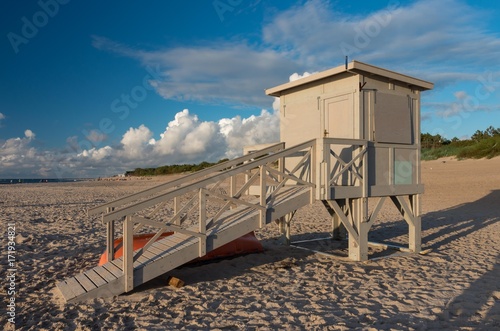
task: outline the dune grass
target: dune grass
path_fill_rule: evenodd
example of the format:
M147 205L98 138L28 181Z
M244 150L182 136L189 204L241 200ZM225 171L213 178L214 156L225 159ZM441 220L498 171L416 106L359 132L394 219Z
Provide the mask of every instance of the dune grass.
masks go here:
M434 160L443 157L448 157L453 156L459 159L474 158L472 159L487 158L492 158L500 155L500 136L495 136L486 138L479 141L470 141L472 140L465 141L451 142L450 144L444 145L434 148L422 148L422 160Z

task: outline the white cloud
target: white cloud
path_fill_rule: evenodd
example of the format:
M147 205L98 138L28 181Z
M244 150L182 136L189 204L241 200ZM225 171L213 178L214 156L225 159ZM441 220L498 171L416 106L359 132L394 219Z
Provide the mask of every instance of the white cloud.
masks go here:
M151 144L149 142L153 134L146 126L142 125L137 129L131 128L123 135L121 142L123 148L121 151L121 156L133 160L141 159L147 157L147 153L150 148Z
M289 76L289 80L290 82L295 81L299 79L307 77L311 75L311 73L307 72L305 72L301 75L297 73L293 73L293 74ZM313 74L317 72L312 73Z
M106 38L93 36L93 45L97 48L117 53L121 55L137 59L144 65L160 68L158 77L149 82L160 95L167 99L180 100L192 100L218 104L227 103L231 104L248 105L263 107L269 103L270 98L264 94L264 89L282 83L291 72L296 70L300 66L280 52L270 49L262 49L249 46L245 41L238 43L220 42L198 46L181 46L169 49L150 51L136 50Z
M19 137L7 139L0 148L0 169L2 169L2 176L7 177L11 174L21 174L26 169L35 167L38 160L40 160L39 156L35 148L30 145L35 137L35 133L28 129L24 131L25 137L21 138Z
M87 134L86 139L95 145L104 141L107 139L107 135L98 130L94 130L96 129L92 130Z
M309 68L325 69L342 63L345 55L351 58L382 66L444 84L448 84L464 79L473 80L477 79L477 72L483 72L485 62L498 69L500 56L500 40L496 34L489 32L486 26L487 19L495 19L488 14L457 0L446 0L442 1L422 0L403 5L396 1L388 1L386 7L371 13L360 15L353 15L339 11L332 2L321 0L311 0L302 5L298 5L280 13L263 28L263 36L265 41L276 48L287 50L288 54L292 54L298 62Z
M28 129L23 133L25 133L25 137L29 139L30 139L30 140L35 138L35 134L29 129Z
M219 128L215 122L206 122L200 121L197 115L190 114L188 108L176 114L174 120L169 122L164 132L161 134L159 139L154 142L154 150L158 155L163 156L171 163L175 163L182 159L187 161L194 162L209 160L213 161L222 158L226 151L227 146L223 137L220 133Z
M117 174L138 167L154 167L167 164L184 163L198 163L204 161L214 162L224 158L231 158L241 155L244 146L279 141L279 113L275 111L271 112L264 110L258 116L226 118L216 121L203 121L186 109L175 114L175 118L168 122L164 132L155 135L145 124L135 128L129 128L123 135L118 146L105 146L101 148L79 146L77 137L67 138L68 149L64 151L49 151L38 149L32 145L36 134L26 129L24 138L12 138L5 141L0 149L0 165L3 177L93 177Z
M231 119L222 119L219 121L220 131L225 137L228 147L226 154L226 157L233 158L241 154L241 152L244 146L275 142L279 142L279 113L277 112L271 113L263 109L260 116L254 116L244 119L238 116Z
M1 120L5 119L6 118L4 114L2 113L0 113L0 126L1 124Z
M484 103L478 98L472 95L470 95L465 91L456 91L454 94L455 100L450 102L427 102L422 105L424 107L430 109L435 116L443 118L447 118L455 116L459 116L466 118L473 112L485 112L498 111L500 110L500 106ZM428 120L431 117L427 111L422 119Z

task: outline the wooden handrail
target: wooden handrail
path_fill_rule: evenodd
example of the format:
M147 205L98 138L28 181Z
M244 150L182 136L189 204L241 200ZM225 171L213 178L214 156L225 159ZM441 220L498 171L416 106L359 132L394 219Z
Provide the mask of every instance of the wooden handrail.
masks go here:
M89 209L87 213L89 216L105 212L109 209L115 209L118 207L137 200L143 198L147 197L160 192L180 186L186 183L213 173L237 166L243 163L251 161L253 159L261 157L272 152L277 152L284 149L284 143L277 143L277 144L225 162L213 166L193 173L180 178L145 190L104 204L93 208Z
M121 218L143 209L151 207L165 200L168 200L180 195L205 187L210 184L212 184L251 169L261 166L302 150L306 148L310 148L314 146L316 140L310 140L310 141L279 151L274 154L262 157L237 166L233 168L200 180L196 182L180 187L169 192L164 193L153 198L130 205L118 210L113 211L103 215L102 220L104 224Z

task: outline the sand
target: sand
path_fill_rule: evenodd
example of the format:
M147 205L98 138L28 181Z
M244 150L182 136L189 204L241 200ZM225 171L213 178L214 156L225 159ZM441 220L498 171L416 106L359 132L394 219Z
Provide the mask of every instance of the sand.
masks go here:
M489 160L463 160L444 159L422 163L422 174L426 191L423 197L423 248L432 250L424 256L390 250L370 249L370 262L359 263L285 246L279 238L276 226L271 225L256 232L265 247L265 252L175 270L136 289L133 293L112 298L92 300L76 304L65 304L54 287L56 282L95 266L104 247L105 230L97 219L86 217L86 209L157 184L162 179L107 182L50 183L7 185L0 186L0 214L3 249L2 260L2 275L7 273L8 223L14 223L16 232L15 317L17 330L93 330L110 329L129 330L200 329L381 330L500 330L500 157ZM292 228L293 240L323 237L328 234L330 221L320 202L297 211ZM402 244L407 242L407 226L393 206L387 202L370 234L370 240ZM325 241L310 244L306 247L328 252L346 253L342 244ZM169 275L182 279L187 284L178 290L166 284ZM0 324L7 329L13 328L3 307ZM2 297L6 297L9 281L2 277ZM7 298L1 301L7 309Z

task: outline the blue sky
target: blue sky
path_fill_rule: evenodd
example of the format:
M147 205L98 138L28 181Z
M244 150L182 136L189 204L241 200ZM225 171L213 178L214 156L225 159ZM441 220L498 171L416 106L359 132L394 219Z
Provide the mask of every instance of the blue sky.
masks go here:
M477 130L500 125L500 22L496 19L500 14L500 4L496 2L451 0L437 1L376 1L364 2L316 0L308 1L225 0L215 1L100 1L41 0L37 1L3 1L0 5L0 14L2 67L0 81L0 178L79 177L107 176L136 168L177 163L197 162L237 156L245 145L277 141L279 137L275 99L264 95L264 89L289 81L291 75L324 70L342 64L344 56L435 82L435 90L423 94L422 125L423 132L438 133L448 138L470 136Z

